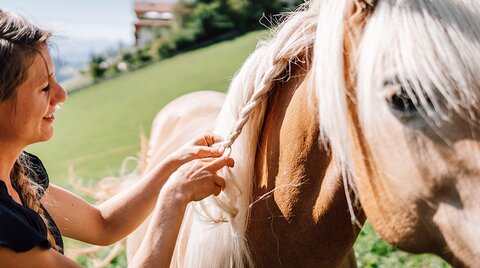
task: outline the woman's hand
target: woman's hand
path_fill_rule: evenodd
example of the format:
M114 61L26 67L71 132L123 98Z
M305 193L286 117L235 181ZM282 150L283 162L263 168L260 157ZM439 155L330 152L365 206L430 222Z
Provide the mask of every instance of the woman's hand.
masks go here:
M225 181L222 177L218 176L216 172L226 166L230 167L234 167L234 160L229 157L221 157L219 158L208 158L196 160L187 163L180 167L171 177L167 182L162 190L162 192L173 194L175 199L179 199L185 204L194 201L198 201L204 199L212 194L217 195L225 188Z
M224 148L219 146L211 146L217 144L223 141L222 137L212 134L207 133L199 137L195 138L168 156L168 160L176 166L177 168L186 163L196 159L209 158L214 158L222 156L224 152Z
M221 190L225 187L225 180L216 174L216 172L226 166L233 167L234 163L233 159L228 157L219 157L194 160L182 165L168 180L160 192L155 209L148 227L147 232L137 252L129 264L133 267L169 267L182 221L188 203L192 201L198 201L212 194L219 194Z

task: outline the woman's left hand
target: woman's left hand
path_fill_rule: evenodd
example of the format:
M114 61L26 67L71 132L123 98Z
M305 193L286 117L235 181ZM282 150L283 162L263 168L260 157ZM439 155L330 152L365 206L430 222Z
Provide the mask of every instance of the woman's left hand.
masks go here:
M195 138L168 156L170 162L174 163L177 168L186 163L196 159L209 158L216 158L222 156L224 152L224 148L220 146L215 146L215 144L218 144L223 141L223 138L219 136L209 133L207 133L199 137Z

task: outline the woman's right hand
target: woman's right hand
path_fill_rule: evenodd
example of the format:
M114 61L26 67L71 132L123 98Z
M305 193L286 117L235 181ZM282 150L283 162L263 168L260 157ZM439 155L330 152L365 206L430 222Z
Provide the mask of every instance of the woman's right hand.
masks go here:
M205 158L191 161L183 165L174 173L170 177L161 192L169 192L186 204L192 201L199 201L211 195L218 195L225 186L225 180L216 173L225 166L234 167L234 160L229 157L220 157L218 158Z
M160 191L156 206L144 238L139 249L130 263L131 267L169 267L184 215L186 209L189 202L203 199L212 194L218 195L225 186L225 180L221 177L217 175L217 171L227 166L234 167L234 161L232 158L223 156L218 158L208 158L193 160L183 165L175 172L171 176Z

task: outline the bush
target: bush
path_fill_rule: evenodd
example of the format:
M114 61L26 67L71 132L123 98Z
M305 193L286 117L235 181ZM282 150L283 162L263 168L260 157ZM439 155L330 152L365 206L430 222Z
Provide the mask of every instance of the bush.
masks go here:
M192 29L183 29L176 32L171 35L172 41L175 45L177 49L183 49L193 45L196 41L196 37L198 30Z
M162 38L164 39L160 39L157 45L158 46L157 51L159 58L164 58L168 57L172 55L176 52L177 48L177 46L173 39L171 38Z
M122 60L123 61L127 63L129 65L135 65L135 59L133 53L129 51L124 51L121 56Z
M136 52L136 56L137 62L139 65L144 65L151 62L153 60L153 56L151 52L151 50L149 46L146 46L146 47L138 49Z
M90 64L90 73L95 82L97 80L98 80L104 77L107 70L107 67L103 65L105 65L105 61L106 59L102 56L95 56L95 55L91 57Z

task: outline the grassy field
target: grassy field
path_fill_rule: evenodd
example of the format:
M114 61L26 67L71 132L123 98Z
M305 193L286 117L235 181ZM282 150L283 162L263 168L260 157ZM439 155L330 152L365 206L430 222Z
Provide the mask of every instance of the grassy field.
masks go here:
M28 149L39 156L44 162L48 170L52 181L69 189L68 172L69 168L74 169L75 178L96 179L109 175L116 175L122 160L126 157L136 155L139 148L139 138L142 131L148 135L150 128L150 124L157 112L169 101L188 92L199 90L210 90L225 91L232 77L249 53L253 51L262 32L254 32L238 38L183 54L154 64L145 68L73 93L60 112L58 112L54 138L50 142L33 146ZM364 228L355 246L359 267L450 267L438 258L426 255L413 255L404 253L387 244L377 236L368 223ZM123 254L112 267L125 267L125 257ZM78 262L86 264L86 259L82 258Z

